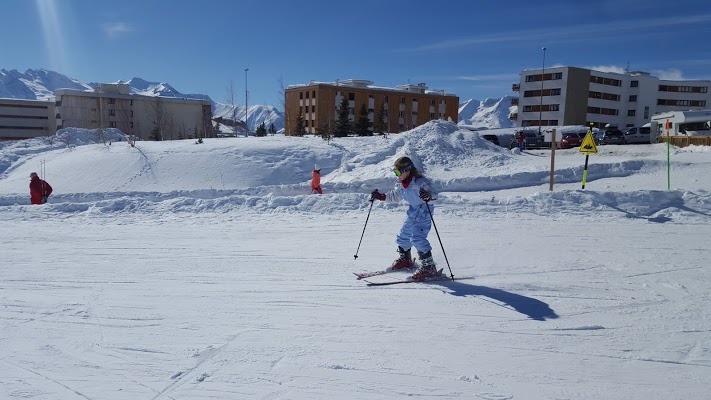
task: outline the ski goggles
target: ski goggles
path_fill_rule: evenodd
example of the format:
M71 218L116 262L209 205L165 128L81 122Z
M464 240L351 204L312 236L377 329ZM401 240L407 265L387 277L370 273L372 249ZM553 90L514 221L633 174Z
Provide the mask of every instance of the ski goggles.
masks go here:
M399 169L397 168L393 169L394 174L398 177L399 177L404 173L412 169L412 165L408 165L407 167L399 168Z

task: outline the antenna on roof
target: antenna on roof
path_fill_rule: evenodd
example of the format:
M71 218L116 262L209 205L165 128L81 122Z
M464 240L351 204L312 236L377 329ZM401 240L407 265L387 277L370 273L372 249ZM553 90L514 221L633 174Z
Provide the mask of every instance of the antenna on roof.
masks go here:
M627 73L629 72L629 68L630 64L629 61L627 61L627 65L625 71Z

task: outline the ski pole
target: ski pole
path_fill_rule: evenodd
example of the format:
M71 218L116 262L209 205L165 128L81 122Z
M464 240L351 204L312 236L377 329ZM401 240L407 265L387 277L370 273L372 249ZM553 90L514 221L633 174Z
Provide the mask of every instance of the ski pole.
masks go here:
M429 207L429 200L425 202L433 225L434 227L441 247L446 261L449 269L452 280L455 280L445 251L433 217L432 213Z
M358 246L356 253L354 256L355 261L358 257L358 253L364 234L369 218L374 202L375 199L371 196L370 200L371 204L369 210L366 220L361 237Z

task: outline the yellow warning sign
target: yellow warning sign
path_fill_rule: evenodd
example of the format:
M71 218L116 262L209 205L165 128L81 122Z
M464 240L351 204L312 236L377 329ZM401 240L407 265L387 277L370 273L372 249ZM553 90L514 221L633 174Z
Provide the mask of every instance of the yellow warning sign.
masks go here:
M593 153L597 154L596 153L598 152L595 143L592 132L593 131L589 130L586 135L579 149L579 152L588 154Z

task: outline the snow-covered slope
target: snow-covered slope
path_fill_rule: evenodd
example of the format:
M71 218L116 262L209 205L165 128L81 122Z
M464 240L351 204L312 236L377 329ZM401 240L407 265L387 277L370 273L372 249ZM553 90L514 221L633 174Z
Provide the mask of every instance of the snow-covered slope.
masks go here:
M477 133L443 121L434 121L405 133L379 137L338 138L329 143L317 137L246 137L137 143L131 148L115 130L105 132L111 143L97 143L97 131L63 129L58 137L0 143L0 399L191 399L390 400L394 399L503 400L576 399L674 400L707 399L711 383L711 301L708 239L711 235L711 146L670 148L672 190L668 190L666 145L602 146L590 158L586 190L580 188L585 157L574 148L555 152L555 191L549 191L550 152L542 149L516 153L492 145ZM409 155L437 189L433 215L421 215L437 223L428 235L435 260L451 279L371 288L351 273L385 268L397 256L395 240L405 216L405 203L369 202L370 191L394 188L393 162L401 155ZM31 171L41 172L55 189L46 205L29 206L28 183ZM323 195L309 195L312 164L321 164ZM370 278L380 280L405 279L410 271Z

